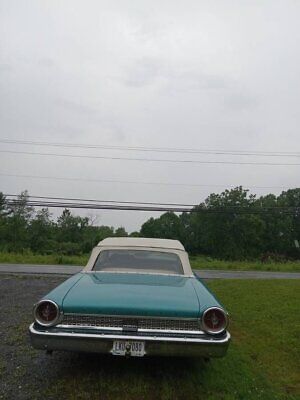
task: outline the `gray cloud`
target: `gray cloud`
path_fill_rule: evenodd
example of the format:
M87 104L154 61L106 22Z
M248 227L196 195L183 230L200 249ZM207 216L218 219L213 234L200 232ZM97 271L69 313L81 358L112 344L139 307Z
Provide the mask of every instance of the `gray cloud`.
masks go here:
M13 71L13 67L10 64L6 63L0 63L0 73L4 73L11 72Z
M226 96L225 101L225 105L229 108L236 112L255 108L259 106L259 100L258 96L254 96L254 94L247 93L246 89L245 91L236 91L231 93Z
M164 67L159 60L148 58L144 58L136 61L133 67L129 69L127 76L124 81L125 84L132 87L141 87L152 84L157 79L165 75Z
M38 59L38 65L42 67L51 68L55 66L55 63L53 59L45 57Z
M191 0L187 3L155 0L148 4L137 0L81 2L77 0L45 3L34 0L29 4L15 0L4 0L1 5L0 26L0 137L31 140L112 145L243 150L298 151L300 116L299 54L300 31L298 20L300 4L291 0L255 2L218 1L207 3ZM138 185L117 183L92 183L84 180L91 178L104 180L202 184L217 184L216 191L228 185L275 186L299 186L299 167L161 164L124 161L64 159L38 156L17 156L1 153L0 173L10 173L78 178L84 181L76 183L59 181L1 177L0 191L17 192L27 188L31 194L105 199L197 203L210 193L211 187L191 187ZM150 214L107 212L100 212L100 223L124 225L130 230L136 229ZM155 153L140 153L98 150L82 150L83 154L157 158ZM194 159L228 161L234 158L222 156L194 155ZM163 154L164 158L189 158L184 154ZM2 149L23 149L23 146L1 145ZM54 150L32 146L31 150ZM258 195L267 192L257 188Z

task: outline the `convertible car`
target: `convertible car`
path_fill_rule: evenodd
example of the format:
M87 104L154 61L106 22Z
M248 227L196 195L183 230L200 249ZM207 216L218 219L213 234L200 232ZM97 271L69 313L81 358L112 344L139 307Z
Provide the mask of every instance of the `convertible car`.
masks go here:
M180 356L221 357L225 355L230 341L230 335L227 330L228 318L226 311L211 292L192 271L187 254L181 243L176 240L136 238L107 238L99 243L93 250L90 259L84 269L61 284L49 293L34 306L34 320L29 329L32 346L37 349L43 349L49 352L56 350L63 350L106 353L119 356L172 355Z

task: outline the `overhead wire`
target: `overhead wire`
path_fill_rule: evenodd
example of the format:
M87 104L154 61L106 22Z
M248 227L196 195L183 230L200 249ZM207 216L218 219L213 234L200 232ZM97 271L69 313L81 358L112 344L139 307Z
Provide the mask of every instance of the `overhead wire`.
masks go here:
M228 187L235 188L241 185L237 185L215 184L195 184L179 182L156 182L138 181L116 180L100 179L82 178L60 177L48 176L34 175L16 174L12 174L0 173L0 176L13 177L19 178L40 179L54 180L65 181L73 181L84 182L99 183L128 184L147 185L170 186L196 187L222 187L226 188ZM287 189L292 185L286 186L262 186L244 185L248 188L259 189Z
M124 205L86 204L59 203L49 202L28 202L27 204L28 206L48 208L82 209L107 210L132 211L139 211L162 212L176 212L180 213L189 212L196 213L219 214L234 214L238 215L251 214L267 214L275 211L273 210L254 209L242 210L227 209L220 210L216 210L196 208L188 208L176 207L172 208L168 207L152 206L137 206ZM290 215L294 215L297 211L281 209L278 209L281 213ZM7 205L12 206L18 204L18 201L9 201Z
M135 146L106 145L102 144L59 143L55 142L48 142L27 140L5 139L0 139L0 143L9 144L31 145L38 146L45 146L56 147L73 148L96 149L113 150L124 151L147 152L177 153L206 154L222 155L245 156L256 156L287 157L300 157L300 152L290 151L291 152L275 151L241 150L210 149L199 149L168 147L157 147Z
M300 166L300 163L287 163L249 162L222 161L196 160L162 159L158 159L121 157L98 156L92 155L83 155L51 153L47 153L24 151L0 150L0 153L14 154L33 155L43 156L64 157L74 158L95 159L111 160L134 161L148 162L171 163L198 164L215 164L226 165L224 164L233 165L250 165L273 166Z
M59 198L64 201L52 200L56 197L36 196L29 196L26 200L26 205L36 207L49 207L87 209L116 210L152 211L169 212L188 212L205 213L224 214L228 213L232 214L255 214L268 213L278 211L285 214L289 214L293 215L300 212L300 207L277 206L267 207L259 207L251 206L247 207L243 206L228 206L216 208L212 208L201 205L187 205L179 203L174 204L153 202L152 203L115 201L96 200L92 203L87 199L73 199L77 201L70 202L72 199L66 198ZM6 201L9 206L16 206L23 203L22 199L20 199L18 195L7 194L8 197L18 197L15 199L7 199ZM41 200L31 200L31 198L38 198ZM104 202L109 204L103 204Z
M110 203L115 204L113 203L124 204L133 204L154 205L176 206L192 207L196 206L195 204L173 203L150 202L136 201L126 201L108 200L86 199L78 198L58 197L44 196L40 196L30 195L29 198L39 199L62 200L72 201L89 202L106 203ZM7 197L19 197L19 195L13 194L6 194L5 192L4 196Z

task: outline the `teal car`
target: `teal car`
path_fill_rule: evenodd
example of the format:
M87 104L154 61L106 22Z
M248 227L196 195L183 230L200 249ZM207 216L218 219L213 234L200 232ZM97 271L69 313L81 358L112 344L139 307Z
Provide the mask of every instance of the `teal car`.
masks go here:
M107 238L99 243L93 250L86 267L80 272L61 284L49 293L34 306L34 321L29 328L31 343L34 348L48 351L61 350L106 353L119 356L134 356L138 357L155 355L178 356L221 357L225 355L230 341L230 335L227 330L228 322L227 312L201 280L193 274L186 251L179 241L163 239L129 238Z

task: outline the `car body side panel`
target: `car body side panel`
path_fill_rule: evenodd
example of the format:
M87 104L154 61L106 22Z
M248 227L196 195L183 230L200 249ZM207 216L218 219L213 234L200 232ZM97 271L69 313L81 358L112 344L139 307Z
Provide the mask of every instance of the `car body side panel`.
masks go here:
M198 297L200 309L200 313L202 316L202 314L207 308L214 307L219 307L223 309L225 309L224 308L214 295L212 293L200 279L195 277L192 281L195 291Z
M62 283L50 292L45 296L44 295L44 299L46 299L54 301L61 308L62 308L63 300L64 298L67 294L80 280L82 277L82 275L83 274L79 273L74 275Z

